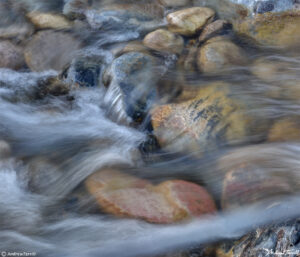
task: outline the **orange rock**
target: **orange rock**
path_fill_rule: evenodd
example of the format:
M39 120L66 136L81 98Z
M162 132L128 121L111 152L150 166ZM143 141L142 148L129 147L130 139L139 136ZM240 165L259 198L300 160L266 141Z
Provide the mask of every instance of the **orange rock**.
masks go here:
M204 214L210 214L216 212L216 207L213 199L204 188L200 186L193 183L181 180L173 180L167 181L162 183L157 187L159 191L163 193L167 198L170 202L178 208L184 209L190 216L200 216Z
M141 219L154 223L170 223L178 221L190 216L199 216L204 214L213 213L216 209L213 200L203 188L193 183L177 180L165 182L155 187L150 183L144 180L113 170L104 170L95 173L88 178L85 183L87 189L96 199L105 212L121 217L127 217Z

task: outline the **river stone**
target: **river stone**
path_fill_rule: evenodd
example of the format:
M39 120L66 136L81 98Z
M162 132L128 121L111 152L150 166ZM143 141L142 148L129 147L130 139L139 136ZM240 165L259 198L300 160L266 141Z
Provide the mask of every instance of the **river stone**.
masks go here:
M106 77L110 77L110 81L109 90L113 90L118 87L122 93L122 101L127 115L137 121L141 121L146 115L156 96L156 86L159 76L158 72L155 70L156 62L154 58L146 54L137 52L129 52L115 59L109 69L106 73Z
M212 9L203 7L193 7L174 12L167 15L167 19L169 26L169 30L175 33L178 33L187 36L192 36L199 32L202 28L214 18L215 13Z
M297 47L300 42L300 11L286 11L288 12L276 13L268 13L257 15L254 17L250 17L245 19L237 20L233 22L233 26L235 30L239 36L249 38L258 44L263 46L278 47L284 48L291 47Z
M95 87L100 85L101 73L103 69L104 61L102 57L96 56L92 56L88 57L79 57L74 59L71 63L60 75L67 83L82 87Z
M161 4L166 7L180 7L187 6L191 4L191 0L160 0Z
M72 27L72 23L68 20L62 15L50 13L43 13L35 11L27 14L28 19L34 24L36 28L41 29L68 29Z
M200 49L197 56L197 62L199 70L205 73L212 73L221 72L225 69L231 66L238 65L242 65L246 64L246 57L242 49L238 46L232 42L228 40L221 37L217 37L207 41Z
M230 24L228 21L224 20L217 20L213 22L204 27L204 28L199 37L199 42L203 42L207 40L213 36L217 35L218 34L227 28L231 27L230 26Z
M29 36L33 33L33 26L29 23L24 15L24 9L23 9L21 4L17 1L13 2L6 0L1 0L0 3L0 15L1 19L0 26L0 38L8 39L11 38L16 38L22 40Z
M182 37L164 29L158 29L146 35L144 39L144 45L154 50L168 53L179 54L182 52L184 46L184 42Z
M182 152L191 151L198 155L217 148L222 145L227 144L236 144L244 139L249 128L250 119L242 113L243 105L238 101L230 97L230 86L223 83L215 83L203 87L194 93L194 98L185 102L169 104L155 107L152 111L152 125L154 129L154 133L162 147L168 150Z
M232 209L241 207L250 204L256 203L263 200L270 199L277 196L281 196L293 192L293 190L287 178L284 178L280 176L272 176L267 173L266 170L259 166L259 164L244 163L244 164L239 165L226 173L223 184L222 202L221 204L223 209Z
M146 4L118 4L110 5L89 10L89 9L85 11L85 15L88 22L92 29L97 29L106 30L110 32L113 31L127 32L128 39L134 39L138 38L140 33L144 33L155 29L161 25L161 20L164 14L164 8L160 5L154 3Z
M9 41L0 41L0 68L7 68L14 69L16 70L21 68L24 67L25 63L23 52L21 48L13 44Z
M271 128L269 132L268 139L269 142L280 142L293 141L291 142L299 141L300 137L300 126L299 122L297 122L296 118L295 120L288 118L286 118L275 122L273 126Z
M65 4L63 8L63 14L69 18L72 19L80 18L84 18L84 13L91 5L91 1L89 0L65 0Z
M85 182L86 188L95 198L104 211L111 214L122 217L127 217L141 219L154 223L170 223L179 221L189 216L200 216L204 214L212 214L216 210L213 200L203 188L195 184L179 180L165 182L157 186L154 186L145 180L141 179L114 170L108 169L92 174Z
M142 42L138 41L131 41L120 47L113 49L113 54L118 57L126 53L133 52L140 52L146 54L150 54L149 50Z
M59 71L67 64L72 60L77 50L79 50L81 44L78 40L74 38L69 34L61 32L57 32L49 30L45 31L41 31L34 35L27 45L24 53L26 62L30 69L34 71L42 71L51 69Z
M216 257L251 257L258 256L265 257L269 256L275 257L279 256L290 257L295 257L299 256L300 250L299 251L300 233L300 223L299 219L294 221L289 221L279 224L273 224L261 227L237 240L227 241L226 243L222 243L216 250Z
M216 211L216 207L213 199L204 188L200 186L190 182L178 180L171 180L162 183L156 187L163 195L167 197L168 201L176 206L176 208L183 209L191 216L197 217L206 214L211 214Z

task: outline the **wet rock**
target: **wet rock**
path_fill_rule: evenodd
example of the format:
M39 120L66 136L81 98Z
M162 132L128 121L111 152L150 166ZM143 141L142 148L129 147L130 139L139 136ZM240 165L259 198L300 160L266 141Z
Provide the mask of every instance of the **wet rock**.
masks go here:
M242 49L232 42L228 40L221 37L217 37L210 40L206 42L206 44L201 47L198 53L197 62L199 70L205 73L212 73L221 72L226 68L236 65L242 65L246 64L246 57Z
M24 9L21 4L17 2L7 1L9 0L4 0L0 2L0 15L1 19L0 26L0 38L4 38L7 39L12 38L16 38L22 40L33 33L33 26L29 23L24 15Z
M251 72L258 78L269 85L269 86L265 92L265 94L269 97L277 99L281 99L296 100L300 99L300 81L298 69L297 65L291 61L277 59L271 58L258 58L253 64L251 68Z
M41 31L34 35L34 36L30 42L27 45L24 53L26 62L30 69L34 71L42 71L52 69L59 71L67 64L73 59L76 52L80 47L81 43L69 34L61 32L55 32L50 30L48 31Z
M268 173L266 169L258 164L245 163L240 165L239 165L226 173L225 178L223 183L222 204L222 209L231 209L241 207L250 204L256 203L263 200L274 198L294 192L288 179L280 176L275 176Z
M221 83L216 83L203 87L194 93L193 99L175 104L169 104L155 107L152 111L152 125L156 136L161 146L168 150L178 152L194 151L196 155L201 155L204 151L209 151L225 144L234 144L242 141L247 134L247 130L250 130L250 119L242 113L243 106L240 102L229 97L230 93L230 88L227 84Z
M168 200L171 203L179 209L183 209L187 212L189 216L195 216L193 217L199 216L205 214L210 214L216 212L216 207L214 202L212 198L205 189L193 183L179 180L173 180L164 182L157 186L157 190L163 194Z
M101 73L103 69L104 61L101 57L80 57L82 58L77 58L73 60L70 66L65 70L62 72L61 76L67 83L75 85L82 87L95 87L99 85L100 83Z
M36 99L42 99L47 96L49 95L56 96L67 95L71 89L71 86L68 84L64 82L57 77L49 77L45 79L41 79L38 81L38 85L36 89L35 96Z
M268 139L268 141L273 142L281 142L292 141L294 142L299 140L300 138L300 125L297 121L295 118L295 120L288 118L277 121L274 125L273 125L269 132Z
M160 0L161 4L165 6L166 7L172 7L187 6L191 4L191 0Z
M255 3L253 10L254 13L263 14L261 13L269 12L273 11L275 7L275 1L273 0L270 0L266 1L259 1Z
M299 247L299 243L300 229L299 220L294 221L289 221L282 224L273 224L259 228L252 232L235 241L229 241L220 245L217 250L216 257L234 257L273 256L285 256L294 257L298 256L300 252Z
M98 9L89 10L85 11L85 15L89 24L90 24L91 28L96 29L106 30L110 32L115 31L127 32L128 33L127 37L132 40L138 38L140 35L140 33L144 33L155 29L160 26L162 17L163 19L164 10L162 6L152 3L154 4L118 4L106 6ZM133 35L129 35L130 32Z
M138 41L132 41L128 43L124 45L126 46L119 47L113 50L114 55L118 57L126 53L133 52L140 52L146 54L150 54L149 51L149 50L142 42Z
M21 48L13 44L9 41L0 41L0 68L7 68L14 69L16 70L21 68L24 67L25 63L23 52Z
M261 15L257 15L254 17L250 17L242 20L238 20L233 23L233 26L235 30L241 37L245 37L248 41L249 38L255 42L260 45L274 47L297 47L300 42L300 17L299 12L295 11L286 11L288 12L276 13L266 13Z
M62 15L49 13L43 13L35 11L27 14L28 19L34 24L36 28L41 29L68 29L72 27L72 23L68 20Z
M160 74L155 70L156 62L154 58L146 54L135 52L131 52L123 55L114 60L110 68L107 72L107 76L111 78L110 81L109 90L114 90L118 87L122 93L122 101L127 115L137 121L141 121L146 115L156 96L156 84Z
M214 18L215 13L212 9L203 7L192 7L194 8L190 8L181 10L171 13L167 15L167 19L169 26L169 30L175 33L178 33L187 36L191 36L196 34L197 33L207 24Z
M86 180L85 184L88 191L94 196L101 207L108 213L123 217L143 219L149 222L158 223L170 223L178 221L190 216L200 216L204 214L210 214L215 211L215 206L213 200L203 188L192 183L178 180L165 182L157 186L155 186L144 180L125 174L119 172L115 170L103 170L93 174Z
M270 82L275 83L281 80L287 81L286 80L295 78L298 72L297 71L295 66L291 63L281 60L269 58L261 57L263 58L258 58L253 64L251 68L251 72L257 77L263 81L268 83Z
M69 18L72 19L80 18L83 19L84 17L84 13L91 5L91 0L66 0L63 9L63 14Z
M224 30L228 28L230 28L230 23L225 20L217 20L213 22L204 27L204 28L199 37L199 42L203 42L214 36L218 34Z
M144 39L144 45L154 50L168 53L179 54L182 52L184 44L183 38L182 37L164 29L160 29L152 32L146 35Z

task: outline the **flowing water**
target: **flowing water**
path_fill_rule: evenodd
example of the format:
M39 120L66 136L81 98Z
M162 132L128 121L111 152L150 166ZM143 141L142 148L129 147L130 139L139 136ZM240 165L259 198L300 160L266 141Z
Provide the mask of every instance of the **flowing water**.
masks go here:
M147 140L147 132L139 127L129 126L130 122L123 107L119 89L111 87L107 90L102 84L97 87L73 89L70 96L51 96L36 100L35 96L39 81L58 74L52 70L36 73L26 70L17 72L7 69L0 69L0 139L0 197L0 251L34 253L38 256L72 257L95 256L154 256L239 237L261 225L297 218L300 214L298 191L300 187L300 143L296 141L273 143L267 143L261 140L262 135L258 132L250 139L257 144L245 143L234 148L229 155L223 156L224 152L228 150L226 146L213 150L203 158L198 158L191 154L157 152L143 157L139 150L141 144ZM91 197L81 192L82 184L89 175L103 167L118 166L135 175L157 182L175 178L184 179L205 185L217 200L222 190L223 172L246 161L260 165L261 172L267 179L282 178L288 181L291 191L288 195L280 195L273 199L227 211L219 211L216 215L173 225L156 225L133 219L119 219L96 210ZM269 49L262 50L245 44L250 59L261 57L287 63L286 70L280 70L274 80L264 82L253 76L249 67L235 67L217 79L234 84L236 88L234 95L252 106L246 111L260 120L271 121L282 118L299 116L300 106L296 93L300 91L300 52ZM103 56L105 66L112 62L111 47L121 43L142 38L145 31L133 27L121 26L116 20L119 29L104 27L99 34L95 30L85 31L78 30L74 32L86 41L86 47L78 54ZM174 64L176 57L168 55L156 70L164 76L165 83L175 83L176 70ZM60 10L63 1L47 1L21 0L31 9ZM290 96L288 87L280 97L270 97L284 81L298 81ZM204 84L213 78L190 73L185 71L179 71L191 81ZM287 8L291 1L278 1L277 10ZM254 0L236 0L232 2L244 3L253 9ZM166 24L164 20L157 20L155 26ZM155 25L147 23L147 30ZM105 27L106 21L98 21ZM93 16L92 9L87 17Z

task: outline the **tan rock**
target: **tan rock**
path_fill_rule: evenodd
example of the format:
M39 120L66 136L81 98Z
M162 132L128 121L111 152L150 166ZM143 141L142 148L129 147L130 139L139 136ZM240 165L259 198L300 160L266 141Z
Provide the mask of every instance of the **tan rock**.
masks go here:
M164 29L158 29L146 35L144 39L144 45L154 50L164 52L176 54L180 54L183 50L184 42L182 37Z
M216 39L214 38L206 42L206 44L201 47L198 53L197 62L199 70L205 73L212 73L221 72L226 68L237 65L244 65L246 62L246 57L242 49L232 42L226 39L223 40L221 37Z
M268 139L268 141L273 142L298 141L300 138L300 124L295 120L290 119L286 118L287 119L280 120L276 122L275 123L272 127L269 132Z
M215 13L212 9L204 7L193 7L174 12L167 15L167 19L169 26L169 30L175 33L178 33L186 36L190 36L194 35L199 32L202 28L214 18Z
M217 20L213 22L204 27L204 28L199 37L199 42L203 42L219 33L228 26L229 26L229 22L228 22L225 20Z
M154 133L162 147L170 151L190 151L194 151L198 154L215 149L218 144L233 143L237 143L243 140L246 135L249 124L249 117L245 117L242 111L243 105L237 101L229 97L230 88L227 84L221 83L216 83L202 87L195 94L193 99L176 104L169 104L155 107L152 112L152 125L154 129Z
M22 68L25 64L25 62L23 52L21 48L13 44L9 41L0 41L0 68L8 68L17 70L18 69Z
M41 31L34 35L34 37L28 43L25 49L24 53L26 62L30 69L34 71L42 71L52 69L59 71L63 69L73 58L76 52L80 47L81 43L69 34L61 32L56 32L49 30L47 31Z
M256 15L255 17L249 17L245 19L237 20L233 23L234 28L237 33L241 36L248 38L250 38L260 45L275 47L297 47L300 42L300 11L287 11L289 12L277 13L268 13Z
M41 29L68 29L72 27L72 22L71 22L62 15L49 13L43 13L34 11L27 14L27 18L34 24L36 28Z

